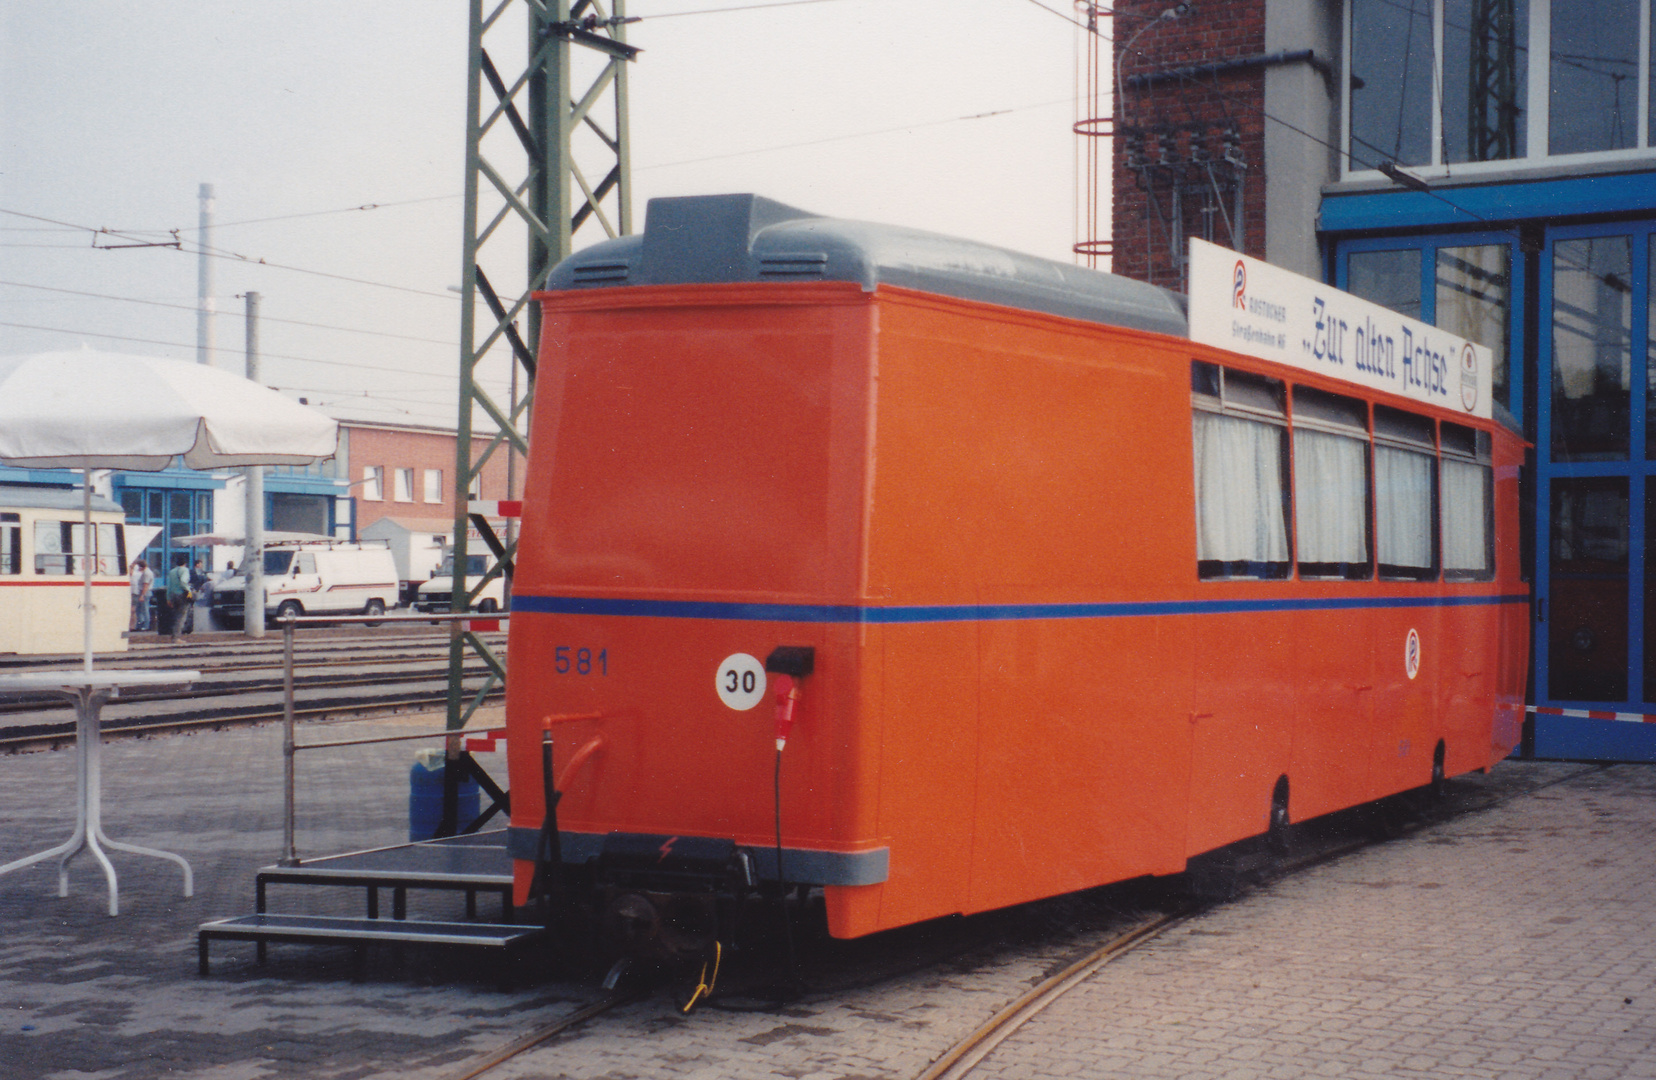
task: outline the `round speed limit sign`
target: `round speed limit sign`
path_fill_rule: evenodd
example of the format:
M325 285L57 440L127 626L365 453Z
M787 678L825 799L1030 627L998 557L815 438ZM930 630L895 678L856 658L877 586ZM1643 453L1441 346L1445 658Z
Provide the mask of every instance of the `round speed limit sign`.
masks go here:
M750 654L738 653L725 658L718 667L716 677L716 690L722 702L732 710L747 711L758 705L763 699L766 687L766 675L763 663Z

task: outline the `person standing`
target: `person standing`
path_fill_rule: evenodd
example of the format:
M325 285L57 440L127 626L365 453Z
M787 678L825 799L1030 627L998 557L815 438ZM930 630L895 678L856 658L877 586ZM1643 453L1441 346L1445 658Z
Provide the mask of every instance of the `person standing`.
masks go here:
M179 643L190 630L194 595L187 555L180 553L173 556L173 565L166 576L166 604L169 614L169 626L162 631L169 632L173 643Z
M203 559L196 559L191 570L191 589L194 596L185 633L193 631L195 619L195 608L200 607L210 609L211 594L214 584L213 577L205 570ZM203 611L203 619L211 629L207 611Z
M151 615L151 600L155 578L154 572L149 569L145 560L140 558L134 561L131 570L131 595L132 611L129 630L138 631L146 631L150 629Z

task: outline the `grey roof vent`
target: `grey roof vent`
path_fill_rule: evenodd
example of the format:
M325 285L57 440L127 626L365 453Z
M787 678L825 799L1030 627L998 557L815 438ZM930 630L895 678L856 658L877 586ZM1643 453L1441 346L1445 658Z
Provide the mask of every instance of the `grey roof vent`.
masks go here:
M589 287L824 280L855 282L868 292L885 285L1183 337L1187 335L1185 297L1145 283L980 243L912 229L817 216L752 194L655 198L648 203L644 233L599 243L568 258L552 270L546 287L551 291Z
M575 285L604 286L626 284L630 274L630 263L624 260L607 259L585 263L577 263L571 267Z
M799 254L779 254L762 256L759 260L758 274L763 278L808 279L822 279L829 261L825 252L808 252Z
M706 283L751 280L754 276L752 262L754 242L764 229L782 222L815 218L810 214L753 194L650 199L646 212L642 274L652 284Z

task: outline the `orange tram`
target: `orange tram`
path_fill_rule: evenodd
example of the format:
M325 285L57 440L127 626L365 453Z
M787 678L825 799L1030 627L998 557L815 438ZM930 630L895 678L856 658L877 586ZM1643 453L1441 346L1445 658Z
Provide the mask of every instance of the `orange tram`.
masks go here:
M1192 341L1184 298L1131 280L917 231L818 217L748 195L652 200L644 234L602 243L561 263L544 294L535 410L509 640L512 824L518 903L528 902L538 868L586 886L617 921L670 938L731 892L820 887L831 934L842 938L1183 868L1192 856L1288 824L1492 765L1518 742L1527 659L1527 587L1519 577L1517 476L1525 445L1507 422ZM1457 365L1415 345L1411 378L1441 385Z

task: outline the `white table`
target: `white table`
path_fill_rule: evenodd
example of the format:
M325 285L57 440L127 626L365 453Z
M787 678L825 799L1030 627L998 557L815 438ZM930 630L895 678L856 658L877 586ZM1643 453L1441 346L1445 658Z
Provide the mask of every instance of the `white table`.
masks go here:
M90 850L103 869L108 885L108 915L118 915L117 874L103 848L170 860L183 867L183 896L193 896L193 874L187 861L177 854L112 840L101 829L100 713L103 705L123 687L187 684L201 678L199 670L79 669L0 675L0 694L47 690L65 694L74 704L77 720L76 826L70 839L49 849L0 866L0 876L60 855L58 896L68 896L68 863L83 850Z

